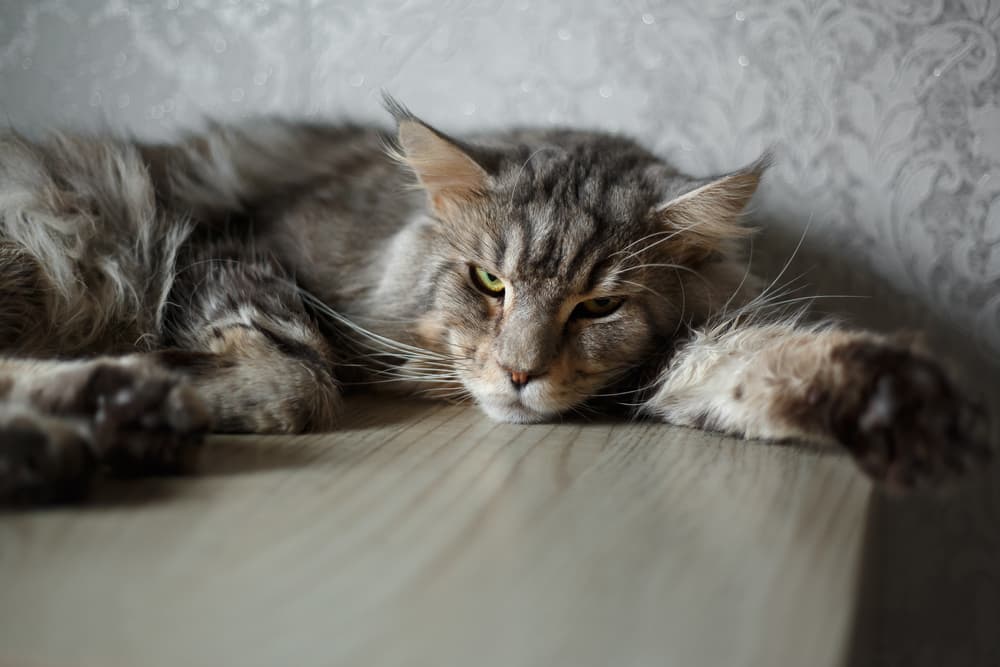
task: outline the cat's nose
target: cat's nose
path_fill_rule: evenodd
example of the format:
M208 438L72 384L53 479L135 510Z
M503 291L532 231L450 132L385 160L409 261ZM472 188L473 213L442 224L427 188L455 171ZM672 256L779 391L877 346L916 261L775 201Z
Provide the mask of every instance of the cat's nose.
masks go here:
M526 385L532 377L528 373L521 371L509 371L510 378L512 383L516 388L520 388Z
M535 377L540 374L535 372L521 370L517 370L501 365L501 367L507 374L512 384L516 389L520 389L526 385Z

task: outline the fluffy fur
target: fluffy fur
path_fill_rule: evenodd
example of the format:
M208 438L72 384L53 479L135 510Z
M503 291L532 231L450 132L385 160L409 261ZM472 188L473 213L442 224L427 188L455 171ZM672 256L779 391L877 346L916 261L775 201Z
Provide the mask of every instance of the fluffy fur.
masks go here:
M962 466L966 456L985 453L973 427L972 411L937 366L918 350L876 334L760 318L759 282L747 273L739 249L748 232L738 221L767 166L767 159L718 178L693 180L627 138L596 132L524 129L453 139L389 100L398 131L265 120L213 128L173 144L151 145L127 139L58 135L36 142L8 133L0 142L0 351L0 496L46 498L78 493L93 471L173 468L206 430L285 433L334 428L342 389L358 387L472 399L492 418L518 422L542 421L573 410L628 406L666 421L760 438L808 438L845 445L871 475L902 487ZM503 293L486 293L476 285L477 266L503 282ZM596 316L584 307L594 299L618 306Z

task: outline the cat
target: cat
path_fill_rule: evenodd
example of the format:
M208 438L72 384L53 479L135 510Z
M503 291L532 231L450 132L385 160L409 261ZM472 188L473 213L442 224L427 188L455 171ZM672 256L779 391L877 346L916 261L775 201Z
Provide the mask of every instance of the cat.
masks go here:
M140 474L185 469L206 432L297 433L335 428L344 390L364 388L474 401L492 419L529 424L583 409L621 410L675 424L766 440L806 439L843 446L868 475L895 489L937 480L987 455L980 411L961 395L936 361L911 340L768 313L771 303L745 265L743 213L770 162L767 157L733 173L702 179L685 176L631 139L608 133L567 129L517 129L457 138L439 131L387 96L396 132L358 125L327 125L266 119L215 125L170 144L63 132L33 141L11 131L0 137L0 494L6 500L51 501L79 498L97 473Z

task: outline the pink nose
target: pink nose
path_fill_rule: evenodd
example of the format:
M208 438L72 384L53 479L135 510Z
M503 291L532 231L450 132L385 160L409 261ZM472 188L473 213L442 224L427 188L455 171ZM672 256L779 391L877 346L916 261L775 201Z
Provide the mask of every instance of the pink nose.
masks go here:
M522 371L510 371L510 378L512 383L518 388L525 386L532 377L527 373Z

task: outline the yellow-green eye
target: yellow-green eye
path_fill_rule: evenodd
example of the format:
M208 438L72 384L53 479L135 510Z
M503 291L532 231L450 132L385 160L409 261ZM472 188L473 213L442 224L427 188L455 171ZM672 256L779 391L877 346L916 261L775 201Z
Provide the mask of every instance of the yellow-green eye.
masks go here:
M473 280L477 287L490 296L499 297L503 295L505 290L505 286L502 280L481 267L472 267L471 274Z
M580 302L573 311L572 316L578 318L582 317L587 318L597 318L609 315L616 310L624 301L624 297L600 297Z

